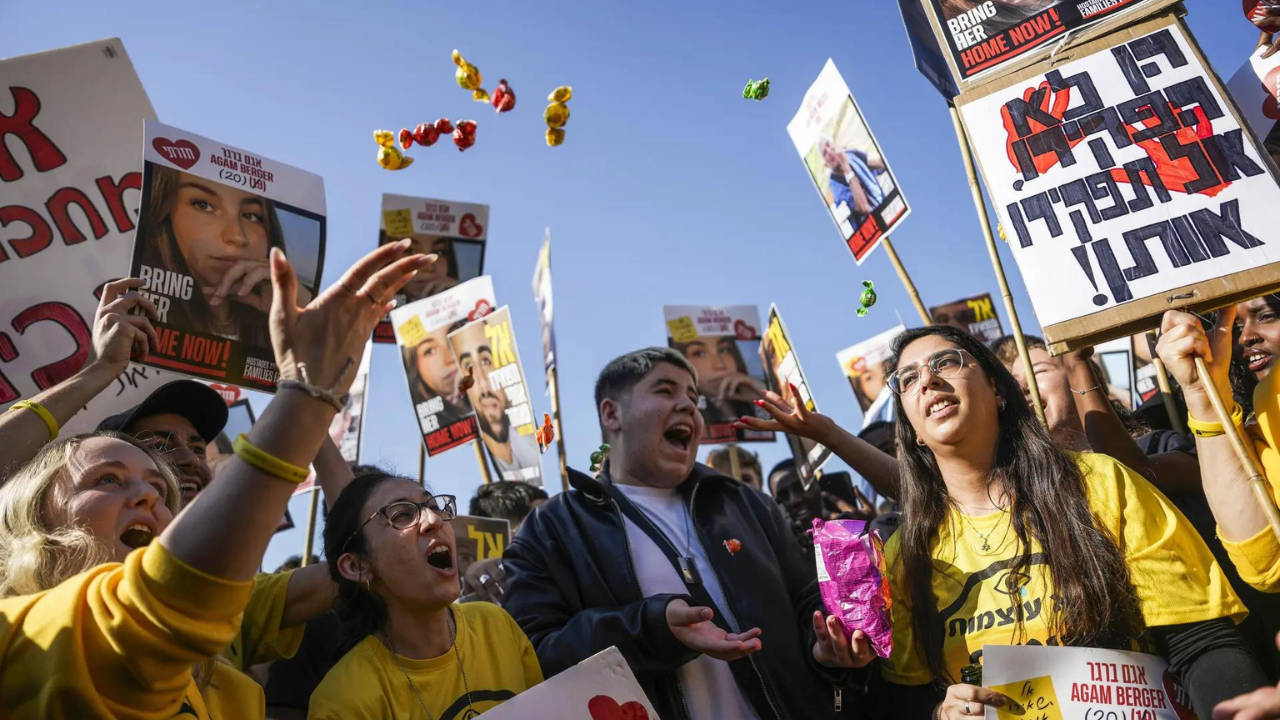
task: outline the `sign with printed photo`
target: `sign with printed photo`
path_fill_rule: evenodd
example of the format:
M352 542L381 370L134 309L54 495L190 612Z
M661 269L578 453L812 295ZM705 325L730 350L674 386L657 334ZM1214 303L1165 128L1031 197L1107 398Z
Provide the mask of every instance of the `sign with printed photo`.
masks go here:
M760 354L769 388L792 403L803 402L808 412L817 412L817 406L788 332L775 304L770 307L767 324L763 340L760 344ZM806 438L785 434L805 489L813 482L816 473L830 457L831 451L824 446ZM790 386L796 387L798 398L791 393Z
M538 427L521 364L508 308L503 307L448 334L448 338L462 373L470 374L474 381L467 393L483 442L502 480L527 482L538 486L542 485L541 451L535 436Z
M364 417L365 400L368 388L372 343L367 343L356 375L349 391L350 396L343 410L334 417L330 427L330 437L338 448L344 460L349 463L359 463L360 444Z
M858 405L863 414L863 428L877 420L892 421L892 403L883 364L890 354L890 344L895 337L906 329L904 325L899 325L841 351L837 353L836 358L844 375L849 382ZM889 416L881 416L883 412L889 412Z
M801 107L787 127L787 131L811 179L838 231L859 265L881 239L892 232L909 214L910 209L891 169L865 118L833 61L828 59L817 79L805 94Z
M1232 77L1228 83L1228 90L1240 109L1243 116L1254 135L1267 149L1274 159L1280 155L1280 52L1268 58L1261 57L1270 46L1264 45L1255 50L1251 57Z
M985 345L1003 337L1004 333L1000 320L996 313L991 295L987 293L928 308L933 324L949 325L963 330Z
M269 392L275 391L277 370L267 324L272 294L268 256L273 247L284 251L298 276L298 305L308 304L320 288L325 242L325 197L322 177L179 129L148 121L145 125L143 154L144 170L140 217L135 237L131 275L146 281L142 293L157 306L159 346L151 349L147 364L202 378Z
M760 359L761 325L758 306L664 306L668 346L682 353L698 371L699 409L706 424L701 444L774 441L775 433L750 430L736 430L732 424L741 416L769 417L767 412L753 403L762 396L767 385L764 368Z
M493 559L501 560L506 547L510 543L511 535L510 522L506 519L459 515L449 522L454 530L456 553L456 568L459 575L464 578L469 567L476 562Z
M496 304L492 280L487 276L481 276L438 294L392 310L390 316L404 367L410 395L428 456L432 456L476 439L479 433L471 403L460 385L468 373L461 369L448 340L449 333L492 312Z
M960 110L986 183L1047 341L1057 352L1154 327L1163 311L1181 307L1208 309L1262 294L1280 283L1280 246L1269 241L1280 190L1254 138L1242 125L1216 77L1177 18L1169 16L1113 33L1060 60L1016 74L982 97L962 98Z
M626 660L616 647L610 647L507 701L501 705L482 714L483 720L602 720L661 720L638 683Z
M532 282L535 299L539 309L541 325L544 371L549 382L550 375L556 364L554 325L554 311L552 295L549 228L540 251Z
M389 194L382 194L378 245L407 238L412 240L411 251L425 254L438 253L440 261L418 273L397 295L398 304L408 304L437 294L482 275L489 219L489 205ZM389 314L375 327L374 342L395 343L395 336Z

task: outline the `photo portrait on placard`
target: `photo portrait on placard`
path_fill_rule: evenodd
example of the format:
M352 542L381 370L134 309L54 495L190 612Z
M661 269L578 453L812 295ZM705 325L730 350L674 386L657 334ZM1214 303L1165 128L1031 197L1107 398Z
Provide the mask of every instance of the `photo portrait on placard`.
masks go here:
M771 305L765 332L759 349L765 372L768 387L793 405L802 403L808 412L817 412L817 406L786 327L775 304ZM826 447L812 440L787 433L785 436L806 489L815 477L815 473L825 464L831 453ZM798 397L789 390L793 385L797 391Z
M364 419L365 399L367 394L372 343L366 343L357 373L349 391L349 397L342 411L336 414L330 426L330 437L338 448L344 460L349 463L358 463L361 437Z
M554 325L554 308L552 290L549 228L540 251L532 282L535 300L539 310L542 340L544 372L548 380L556 364Z
M397 296L398 303L402 305L435 295L481 275L483 270L488 224L488 205L384 194L382 199L378 245L410 238L412 252L439 255L440 261L416 274ZM375 329L374 342L395 343L394 332L388 315Z
M145 125L144 170L140 217L134 243L131 275L147 282L142 291L155 305L160 319L154 323L161 342L149 353L148 364L258 390L274 391L277 372L267 324L272 293L268 257L274 247L286 252L298 278L297 303L305 306L317 292L323 263L325 232L323 181L320 177L175 128L148 121Z
M894 337L906 329L902 324L836 353L837 361L850 385L863 416L862 428L878 421L894 422L892 394L888 387L883 363L889 356L890 343Z
M1004 336L1004 332L1000 321L995 311L992 298L988 292L983 294L928 308L933 324L952 326L965 331L984 344L988 344Z

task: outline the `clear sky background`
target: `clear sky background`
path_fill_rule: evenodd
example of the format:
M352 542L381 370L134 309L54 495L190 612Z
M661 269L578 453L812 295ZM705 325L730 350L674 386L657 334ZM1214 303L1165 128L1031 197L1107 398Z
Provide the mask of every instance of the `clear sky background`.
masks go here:
M382 192L491 204L487 273L493 275L499 304L509 304L537 413L544 411L538 317L529 282L545 228L550 226L563 416L570 464L583 469L600 441L592 399L594 377L611 357L642 346L665 343L662 304L779 305L821 409L849 428L861 415L835 360L836 351L916 316L883 251L856 266L824 210L784 128L828 57L833 58L863 109L913 209L894 242L927 305L997 290L944 101L917 71L893 0L816 1L788 6L755 0L735 2L426 2L80 2L0 0L0 56L14 56L115 36L121 37L161 121L324 175L329 202L325 285L376 244ZM417 476L419 437L397 351L378 345L374 354L362 459ZM1187 0L1191 29L1224 81L1245 61L1257 35L1234 0ZM416 164L395 174L376 165L372 130L416 125L443 116L478 120L477 143L462 154L448 140L412 151ZM465 446L426 461L426 480L437 492L457 494L464 509L480 479L473 452ZM479 68L489 89L505 76L517 94L517 109L500 117L456 86L449 54L456 47ZM541 114L548 91L563 83L575 89L563 147L547 148ZM1039 330L1010 253L1001 248L1025 331ZM302 531L280 533L263 563L269 569L303 547ZM874 281L880 300L865 319L855 316L862 279ZM760 103L741 98L744 82L766 76L772 79L771 95ZM766 470L789 454L781 441L756 446ZM559 490L554 452L544 456L549 491ZM296 522L304 525L308 502L301 496L290 506ZM93 133L93 117L85 116L83 132Z

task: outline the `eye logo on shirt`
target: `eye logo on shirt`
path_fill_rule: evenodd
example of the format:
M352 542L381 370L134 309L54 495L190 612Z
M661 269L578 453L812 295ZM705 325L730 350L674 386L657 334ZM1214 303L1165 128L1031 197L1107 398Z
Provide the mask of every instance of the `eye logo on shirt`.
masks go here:
M505 689L497 690L479 690L459 696L453 703L440 714L440 720L471 720L482 713L515 696L513 691ZM473 705L479 707L473 709Z

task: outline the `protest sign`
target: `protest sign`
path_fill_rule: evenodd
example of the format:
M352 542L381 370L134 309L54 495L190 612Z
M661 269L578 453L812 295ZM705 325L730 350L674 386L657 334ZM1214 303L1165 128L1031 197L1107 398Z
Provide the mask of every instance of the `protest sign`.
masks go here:
M617 647L610 647L507 701L501 705L478 716L486 720L565 720L570 718L585 720L661 720Z
M0 408L37 394L81 371L90 354L93 317L105 282L128 276L130 237L135 227L142 182L139 131L143 122L156 116L121 41L114 38L0 61L0 215L0 324L16 331L0 333ZM176 376L134 363L113 384L61 428L66 435L92 431L103 418L123 411L139 403L150 393ZM92 131L85 130L87 118L92 117Z
M962 89L1032 62L1056 43L1060 43L1083 30L1095 26L1099 34L1173 4L1177 0L915 0L922 3L932 18L936 38L946 49L943 53Z
M786 129L839 233L859 265L881 239L889 234L908 216L910 209L881 149L849 89L832 60L828 59L818 77L805 94L801 107Z
M1055 353L1129 334L1156 324L1163 311L1184 307L1206 310L1262 294L1280 284L1280 248L1268 240L1280 191L1251 134L1246 132L1215 76L1176 17L1166 16L1115 32L1062 59L1016 73L982 96L959 97L961 115L1045 336Z
M496 305L492 281L489 276L481 276L444 292L392 310L390 316L404 366L410 394L428 456L433 456L478 438L478 429L470 401L458 386L467 373L461 370L448 341L449 333L491 312Z
M1163 658L1138 652L1075 647L986 644L982 652L983 686L1008 696L1014 703L1001 707L986 705L986 720L1059 720L1079 718L1083 720L1195 720L1189 696Z
M413 252L439 255L439 262L418 272L396 297L400 306L435 295L482 275L488 226L489 205L388 194L382 194L378 245L407 238L411 239ZM375 327L374 342L395 343L395 336L389 314Z
M1261 57L1270 46L1265 45L1256 49L1250 58L1232 77L1228 83L1228 90L1240 109L1243 116L1255 137L1273 152L1280 152L1280 52L1268 58Z
M837 353L836 359L849 382L863 416L862 429L877 421L893 422L893 405L890 391L887 386L883 363L889 356L890 344L894 337L906 329L904 325L898 325L873 337L856 344Z
M1005 334L989 293L979 295L936 306L930 308L930 316L935 324L952 326L961 329L985 344L998 339Z
M899 9L912 51L917 70L949 101L958 94L959 90L947 59L931 26L929 17L920 0L898 0Z
M502 480L527 482L534 485L542 486L541 452L535 436L542 417L535 417L520 360L508 308L504 306L448 334L448 338L462 374L473 373L474 384L467 393L483 442Z
M550 377L556 363L554 330L553 323L554 312L552 296L550 253L550 239L548 230L536 264L532 282L533 291L540 314L542 339L544 371L550 387Z
M368 385L372 343L366 343L360 364L349 392L349 397L342 411L335 415L330 427L330 437L338 448L344 460L349 463L358 463L364 415L364 406Z
M272 293L268 255L273 248L283 249L298 276L298 305L305 305L319 292L325 244L325 195L321 177L177 128L146 121L143 148L144 170L140 217L134 243L131 275L146 281L142 291L157 307L159 345L150 349L147 364L198 377L270 392L275 390L277 371L267 323Z
M511 538L510 522L504 519L458 515L450 521L454 533L456 551L455 566L460 577L465 577L467 569L475 562L492 559L500 560Z
M761 441L774 441L775 433L750 430L735 430L732 423L740 417L749 415L769 419L769 414L754 404L768 385L759 351L761 340L759 311L757 305L719 307L697 306L664 306L668 346L682 353L698 372L699 409L705 424L702 444Z
M808 412L817 412L817 406L788 332L775 304L771 304L765 334L759 350L769 388L793 403L802 402ZM828 448L809 439L790 434L785 434L806 491L814 479L816 473L830 457L831 453ZM789 386L794 386L798 394L798 399L790 391Z

